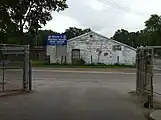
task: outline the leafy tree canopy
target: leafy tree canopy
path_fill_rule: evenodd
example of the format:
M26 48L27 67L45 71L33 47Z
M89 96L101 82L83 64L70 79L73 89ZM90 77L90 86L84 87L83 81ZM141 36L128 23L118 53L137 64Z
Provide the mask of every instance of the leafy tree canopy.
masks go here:
M84 29L73 27L71 27L67 29L66 28L65 32L61 33L55 32L51 30L40 30L36 33L38 34L36 35L29 33L25 33L25 38L24 36L25 40L24 39L25 43L25 44L36 45L44 46L46 44L47 36L53 34L51 35L65 34L67 37L67 39L70 39L77 36L81 35L90 31L92 30L90 28L86 29Z
M16 34L20 36L22 36L24 32L24 30L28 32L35 33L37 32L39 28L40 28L48 22L46 21L50 21L52 18L51 14L52 14L53 11L60 11L64 10L68 7L66 3L66 0L1 0L0 3L0 13L3 15L0 15L0 32L6 33L9 34Z
M155 14L153 15L151 15L149 19L146 21L145 22L145 29L135 32L128 32L128 31L123 29L119 30L117 30L112 38L113 39L126 44L132 46L136 48L138 46L153 46L157 45L155 46L161 45L161 16L159 16Z

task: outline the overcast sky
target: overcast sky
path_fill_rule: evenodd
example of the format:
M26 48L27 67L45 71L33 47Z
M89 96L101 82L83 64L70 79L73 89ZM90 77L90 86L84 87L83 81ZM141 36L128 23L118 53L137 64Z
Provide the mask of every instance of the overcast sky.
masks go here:
M45 29L50 29L54 31L60 32L64 32L66 28L72 27L87 28L91 28L92 30L97 32L108 37L111 37L117 29L121 28L126 29L130 31L136 31L144 28L144 21L146 21L150 16L150 14L156 14L160 15L161 13L160 4L161 6L161 0L67 0L67 5L68 3L69 8L62 12L52 14L53 18L53 20L49 22L48 23L44 28ZM119 10L122 9L124 10Z

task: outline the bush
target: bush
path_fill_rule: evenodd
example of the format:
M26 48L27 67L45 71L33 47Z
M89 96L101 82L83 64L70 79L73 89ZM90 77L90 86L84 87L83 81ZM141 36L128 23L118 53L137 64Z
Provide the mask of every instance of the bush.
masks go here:
M83 65L87 62L85 60L81 59L80 58L79 63L81 65Z
M116 63L115 62L114 66L119 67L135 67L135 65L128 65Z
M74 64L79 65L85 65L86 62L84 61L86 60L80 59L77 60L76 59Z
M102 63L97 63L97 65L102 66L108 66L106 64Z

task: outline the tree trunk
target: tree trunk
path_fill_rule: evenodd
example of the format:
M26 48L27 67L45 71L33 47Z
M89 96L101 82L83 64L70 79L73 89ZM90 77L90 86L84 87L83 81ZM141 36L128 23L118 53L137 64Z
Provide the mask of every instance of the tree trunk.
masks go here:
M24 43L23 39L24 39L23 27L22 20L20 20L20 42L22 46Z

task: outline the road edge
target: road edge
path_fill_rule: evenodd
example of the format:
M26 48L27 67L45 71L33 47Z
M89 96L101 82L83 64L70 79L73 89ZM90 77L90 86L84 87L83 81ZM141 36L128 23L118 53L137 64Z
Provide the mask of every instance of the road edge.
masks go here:
M161 114L161 110L156 110L154 111L148 114L150 115L148 116L149 118L149 120L161 120L161 116L160 118ZM160 116L159 117L159 115L160 115Z

